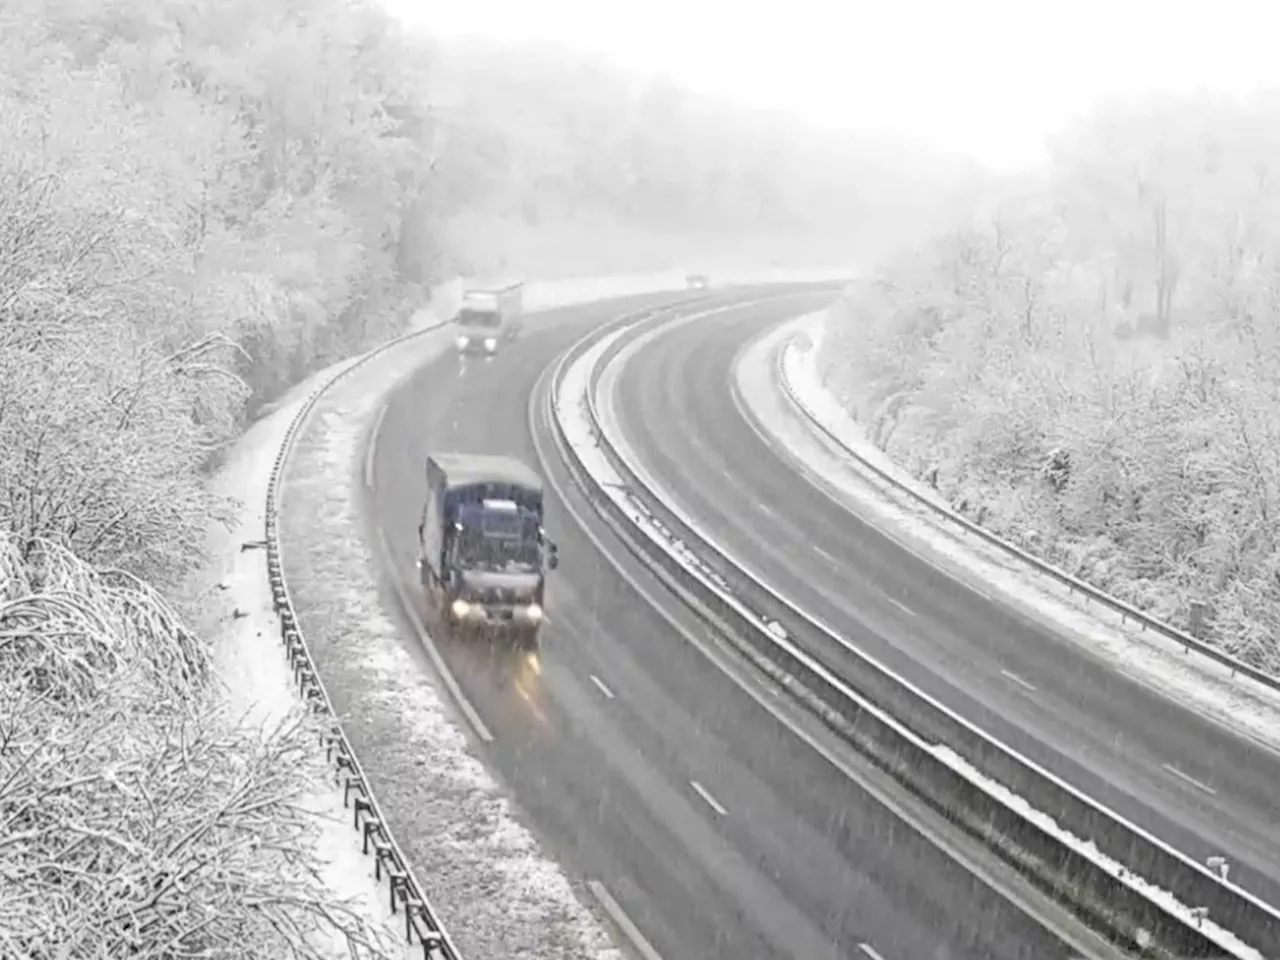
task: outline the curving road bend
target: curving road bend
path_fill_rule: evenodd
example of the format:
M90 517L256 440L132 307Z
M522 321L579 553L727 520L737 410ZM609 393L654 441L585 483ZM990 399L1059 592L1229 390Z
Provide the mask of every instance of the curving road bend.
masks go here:
M743 345L770 325L765 316L742 312L697 323L677 325L636 346L616 376L614 402L627 441L665 489L755 573L849 641L906 677L958 712L1113 809L1197 859L1224 854L1232 864L1231 879L1272 903L1280 903L1280 816L1275 790L1280 780L1280 756L1118 674L1090 653L985 597L907 551L805 479L792 462L747 419L735 390L734 362ZM815 631L804 640L836 671L852 676L851 658ZM683 427L676 432L662 427L677 420Z
M661 958L931 960L1067 960L1079 953L894 816L830 759L844 749L814 723L806 737L827 738L819 750L796 734L805 719L781 720L790 708L721 649L697 618L630 555L571 485L548 432L544 369L591 325L623 311L600 306L545 314L511 350L479 363L446 355L394 389L374 446L366 515L385 577L402 584L414 610L401 609L405 641L428 670L419 623L428 620L416 586L413 539L424 493L424 457L431 448L515 453L536 464L545 456L549 475L548 527L560 544L561 565L548 589L548 623L538 670L440 640L437 647L492 738L480 748L536 829L574 876L603 884ZM774 306L743 315L775 321L787 313ZM699 307L732 301L719 292Z

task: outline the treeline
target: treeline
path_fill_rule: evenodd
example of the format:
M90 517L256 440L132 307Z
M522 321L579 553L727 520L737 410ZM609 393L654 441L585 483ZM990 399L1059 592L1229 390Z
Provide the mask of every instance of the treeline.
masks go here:
M212 651L148 582L172 596L200 559L208 525L229 511L203 484L202 468L239 429L246 411L312 367L395 329L413 283L400 270L400 222L425 183L422 144L387 108L416 101L415 74L378 16L338 3L6 2L0 8L0 634L0 818L7 828L0 852L0 955L25 957L332 956L332 941L377 942L313 872L317 826L303 808L316 735L305 722L260 732L227 713L210 672Z
M552 48L511 49L476 41L428 46L434 119L437 123L436 170L447 205L432 212L452 262L465 272L515 269L601 273L720 263L751 266L764 259L800 264L853 262L871 249L884 250L933 219L952 193L956 170L929 151L883 138L821 135L790 118L727 106L665 85L640 87L606 65Z
M884 449L1003 535L1183 628L1191 628L1193 601L1205 604L1206 636L1256 664L1280 670L1280 218L1280 96L1243 101L1205 98L1112 106L1060 139L1047 175L1010 186L1002 200L970 224L894 261L845 296L823 362L823 375Z
M503 234L520 226L562 242L559 269L569 273L609 238L626 249L625 230L674 237L697 230L727 246L749 234L785 240L852 222L848 234L865 231L902 165L883 145L827 145L804 130L662 91L636 96L620 79L587 62L475 47L444 48L404 35L377 6L348 0L261 0L198 4L169 1L9 0L0 14L0 338L4 409L0 437L12 451L1 471L15 533L55 537L92 562L107 559L164 579L186 567L212 505L193 468L234 435L243 419L305 374L399 331L430 285L457 270L480 273L524 267L503 245ZM458 220L477 215L484 230L457 231ZM580 235L554 229L569 220L587 226Z
M431 48L433 105L440 124L442 169L459 206L482 207L537 223L570 218L593 224L617 220L654 229L773 231L783 238L807 231L860 233L873 213L883 221L891 203L894 214L935 200L943 181L954 175L948 164L922 150L880 138L820 135L786 116L735 108L665 85L639 87L601 63L588 59L569 60L555 48L529 48L519 52L475 41Z

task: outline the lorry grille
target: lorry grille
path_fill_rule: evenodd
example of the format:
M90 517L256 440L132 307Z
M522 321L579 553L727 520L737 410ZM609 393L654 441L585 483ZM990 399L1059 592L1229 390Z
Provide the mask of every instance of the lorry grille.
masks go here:
M513 607L522 606L535 602L534 595L522 591L510 590L489 590L481 592L476 592L471 601L484 606L490 619L501 620L510 620L513 616Z

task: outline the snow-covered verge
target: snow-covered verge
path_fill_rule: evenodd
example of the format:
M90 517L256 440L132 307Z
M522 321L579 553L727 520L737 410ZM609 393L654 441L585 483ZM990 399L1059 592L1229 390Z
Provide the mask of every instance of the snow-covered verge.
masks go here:
M823 347L825 315L816 313L779 327L744 351L736 372L741 394L758 422L778 439L815 476L858 511L917 550L985 592L992 593L1111 662L1135 678L1262 743L1280 749L1280 695L1208 659L1187 655L1181 646L1150 630L1144 631L1054 581L1036 575L1007 552L966 535L872 473L818 431L787 399L777 381L776 352L783 349L783 373L805 410L850 449L920 495L949 508L944 498L877 449L818 377L814 359ZM793 411L792 417L779 414L781 405Z
M894 718L861 697L792 644L784 629L751 610L734 596L729 584L698 556L699 546L680 539L631 493L631 481L616 469L601 448L611 446L632 466L638 461L624 450L617 426L609 412L607 373L601 378L597 400L600 423L592 422L588 393L594 372L604 354L631 331L627 327L607 334L585 351L564 371L552 406L561 434L598 489L608 497L623 515L692 577L711 588L727 608L738 611L743 622L767 637L790 662L798 662L825 687L857 703L860 710L877 719L894 737L926 752L999 804L1007 807L1064 846L1096 865L1102 872L1135 891L1239 960L1266 960L1261 953L1166 890L1144 879L1102 852L1089 840L1075 835L1013 791L985 775L944 743L927 743ZM839 706L820 702L811 690L800 691L836 729L847 729ZM665 506L698 537L706 537L694 520L668 500ZM626 354L639 346L647 335L639 337L612 360L616 370L625 362ZM660 490L636 468L637 475L656 497ZM802 676L788 678L787 687L810 682ZM728 556L722 547L712 544L717 553ZM1145 938L1148 932L1139 930L1138 938ZM694 315L684 321L698 320L701 315ZM760 659L744 649L752 660Z
M268 581L265 550L241 548L243 544L261 541L268 483L275 458L290 423L310 392L352 361L348 361L314 375L288 392L272 413L258 420L231 450L211 482L214 491L237 499L238 511L231 527L211 526L206 546L212 561L191 583L196 628L213 650L215 667L222 680L228 706L249 723L267 727L303 708L279 638L279 626ZM306 797L306 809L315 817L321 880L338 896L350 899L353 909L385 938L382 946L391 956L409 955L388 908L382 884L375 880L373 859L361 855L356 832L333 784L331 770L322 753L316 750L311 767L316 786ZM348 958L350 951L344 941L335 941L331 947L334 958Z

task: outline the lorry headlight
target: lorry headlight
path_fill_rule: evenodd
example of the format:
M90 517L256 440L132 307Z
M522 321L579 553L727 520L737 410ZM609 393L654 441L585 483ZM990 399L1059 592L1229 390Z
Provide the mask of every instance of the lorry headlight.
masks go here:
M459 335L455 341L457 349L465 349L469 343L469 339L465 336Z
M455 618L460 619L466 618L471 610L471 604L460 598L453 601L451 608L453 614Z
M532 603L523 608L523 616L527 619L534 622L540 621L543 616L542 608L536 603Z
M497 342L495 338L485 338L484 343L485 349L491 353L495 350Z

